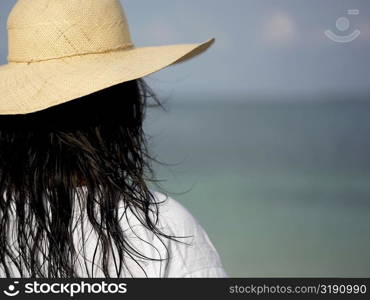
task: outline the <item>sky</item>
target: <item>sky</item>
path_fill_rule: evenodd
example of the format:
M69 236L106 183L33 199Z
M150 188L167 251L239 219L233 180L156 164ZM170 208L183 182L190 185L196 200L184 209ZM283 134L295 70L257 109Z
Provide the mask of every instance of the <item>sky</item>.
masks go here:
M148 82L159 91L171 91L178 94L193 92L214 95L236 95L267 94L280 95L295 94L304 95L334 93L369 94L370 66L370 1L360 0L186 0L167 0L145 1L139 0L122 0L129 22L132 37L137 47L181 43L198 43L215 36L216 44L204 54L185 63L163 70L148 77ZM0 1L0 64L6 63L7 49L6 18L15 0ZM329 30L338 37L349 37L359 31L359 36L350 42L342 43L337 42L324 35Z

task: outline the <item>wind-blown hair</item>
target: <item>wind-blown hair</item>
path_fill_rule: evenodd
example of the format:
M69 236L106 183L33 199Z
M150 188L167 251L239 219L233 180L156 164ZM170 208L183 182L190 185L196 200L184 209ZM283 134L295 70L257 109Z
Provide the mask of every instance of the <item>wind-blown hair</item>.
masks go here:
M151 165L153 159L148 153L147 141L143 129L143 122L148 98L154 98L156 105L161 106L150 89L141 78L111 87L87 96L37 112L24 115L0 115L0 268L7 277L13 277L10 262L18 271L21 277L62 278L79 277L74 262L76 251L73 241L73 231L72 224L75 208L79 211L86 210L87 217L98 237L98 242L102 248L103 259L100 267L106 277L122 277L126 255L134 259L143 258L142 254L130 246L120 224L119 207L125 204L125 210L131 211L145 227L159 237L173 239L175 238L162 232L150 215L158 215L158 208L148 182L156 183ZM115 274L109 274L109 255L113 246L117 248L118 258L114 257ZM81 184L87 193L84 199L77 193ZM16 250L10 242L11 235L16 237ZM16 225L14 230L11 226L11 221ZM86 270L88 277L93 276Z

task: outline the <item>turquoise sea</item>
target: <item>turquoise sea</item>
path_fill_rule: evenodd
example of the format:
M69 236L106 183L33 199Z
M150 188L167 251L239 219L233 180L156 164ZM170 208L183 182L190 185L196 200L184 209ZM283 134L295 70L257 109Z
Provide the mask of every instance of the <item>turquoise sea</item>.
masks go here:
M370 103L365 96L355 98L326 96L313 101L290 98L286 100L268 99L226 100L221 98L203 101L183 99L171 100L165 104L167 112L152 107L147 110L146 130L150 138L150 147L155 157L171 166L154 166L163 187L194 214L206 230L219 252L229 275L236 277L325 276L369 277L370 272Z

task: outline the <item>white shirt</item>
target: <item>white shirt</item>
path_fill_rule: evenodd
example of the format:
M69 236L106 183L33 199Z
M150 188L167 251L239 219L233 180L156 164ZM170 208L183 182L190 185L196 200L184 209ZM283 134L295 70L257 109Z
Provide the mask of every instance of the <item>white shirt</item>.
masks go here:
M158 192L152 191L158 205L158 228L163 232L169 235L180 236L187 236L187 238L177 238L181 243L157 236L151 231L143 226L133 213L128 210L123 215L124 207L120 207L119 216L125 215L120 222L130 245L146 257L157 259L157 261L134 257L135 261L129 255L125 255L127 266L120 277L133 278L147 277L151 278L178 277L192 278L227 277L219 255L204 229L189 211L177 201ZM101 262L101 248L96 246L97 237L90 224L87 220L87 215L83 214L84 223L79 220L77 214L73 221L79 224L73 234L78 255L76 262L79 277L85 278L89 277L104 278L104 274L99 267ZM109 268L111 276L115 276L115 263L111 258ZM15 269L12 277L20 277ZM2 268L0 268L0 277L5 277ZM119 260L115 247L113 252ZM158 261L158 259L164 259L169 256L168 260ZM81 229L82 224L84 227L84 236ZM92 263L95 254L94 269ZM83 248L83 239L86 243Z
M161 227L165 232L172 233L177 236L189 236L188 238L180 240L189 244L180 243L171 241L166 242L172 256L170 260L167 272L160 272L156 264L150 268L151 277L227 277L225 270L224 270L218 253L204 229L189 211L177 201L158 192L155 192L158 201L163 203L159 205L159 220L162 226Z
M160 239L148 229L144 227L136 217L128 210L126 211L127 217L122 219L122 226L132 246L139 251L146 257L157 259L165 258L169 255L167 266L165 261L152 261L141 259L139 261L140 266L129 257L125 257L128 261L128 266L132 273L127 272L124 277L147 277L152 278L175 277L228 277L223 267L218 253L205 231L199 223L185 207L170 197L158 192L152 191L158 205L158 226L160 230L169 235L182 236L189 236L178 240L186 243L181 243L164 238ZM89 253L93 253L96 242L95 238L89 239L91 246ZM94 277L104 277L100 270L96 268L96 274L94 271ZM114 274L114 265L112 262L111 266L112 274ZM82 273L81 276L86 276L86 273ZM83 237L78 236L79 241Z

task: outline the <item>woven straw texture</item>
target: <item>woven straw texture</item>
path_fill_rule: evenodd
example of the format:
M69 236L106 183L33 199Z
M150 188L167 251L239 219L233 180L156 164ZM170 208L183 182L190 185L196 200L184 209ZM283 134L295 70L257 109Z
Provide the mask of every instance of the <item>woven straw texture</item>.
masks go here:
M114 85L146 76L173 64L185 61L207 50L213 44L214 38L199 44L184 44L136 48L132 41L126 16L122 6L118 0L18 0L11 12L7 21L9 54L8 64L0 66L0 114L24 114L39 111L49 107L64 103Z

